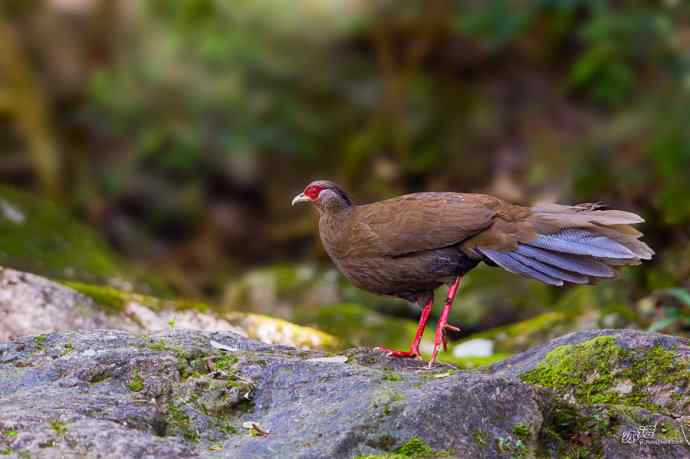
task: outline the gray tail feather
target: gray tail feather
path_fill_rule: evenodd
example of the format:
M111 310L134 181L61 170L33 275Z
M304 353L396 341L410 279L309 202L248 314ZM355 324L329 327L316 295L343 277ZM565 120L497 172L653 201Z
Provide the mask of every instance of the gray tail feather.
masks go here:
M588 283L593 278L612 278L616 273L614 267L639 264L641 259L650 259L653 252L648 246L635 238L636 246L623 238L618 240L584 229L570 228L551 235L540 235L528 243L519 243L516 251L504 252L478 247L479 251L492 262L508 271L539 280L547 284L560 286L565 283L582 284Z
M636 258L635 254L628 248L622 244L605 236L596 234L585 230L577 229L567 229L553 235L540 235L527 245L535 247L545 249L550 251L601 258L623 259Z
M592 277L615 277L615 270L603 262L591 257L563 253L553 252L530 246L521 244L518 248L517 253L539 261L543 263L552 265L565 270Z
M532 266L532 263L527 264L517 258L520 255L513 252L500 252L489 249L482 249L478 249L487 257L497 265L510 272L528 277L533 278L550 285L560 286L564 285L564 281L551 276Z

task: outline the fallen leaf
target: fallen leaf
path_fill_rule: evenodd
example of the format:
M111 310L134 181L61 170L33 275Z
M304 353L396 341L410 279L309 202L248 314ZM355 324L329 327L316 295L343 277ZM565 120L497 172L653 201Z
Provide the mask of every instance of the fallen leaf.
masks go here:
M346 363L349 357L345 356L335 356L333 357L324 357L307 359L306 361L309 362L333 363Z

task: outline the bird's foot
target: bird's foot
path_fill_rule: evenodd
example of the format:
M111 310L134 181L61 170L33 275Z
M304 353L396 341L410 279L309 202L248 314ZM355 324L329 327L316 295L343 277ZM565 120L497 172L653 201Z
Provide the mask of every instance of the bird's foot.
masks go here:
M408 351L395 350L382 347L375 347L374 350L385 353L387 356L401 358L421 358L421 354L418 349L412 349Z

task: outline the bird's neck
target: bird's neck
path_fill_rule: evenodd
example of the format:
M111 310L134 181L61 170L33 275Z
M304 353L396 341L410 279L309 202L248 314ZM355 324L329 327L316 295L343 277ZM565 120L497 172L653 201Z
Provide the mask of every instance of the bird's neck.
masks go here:
M342 206L335 206L321 207L319 208L320 216L320 226L328 232L333 234L337 234L347 227L354 210L354 206L348 205L344 205Z
M327 201L320 203L319 210L322 215L335 218L340 217L344 217L350 214L353 208L352 204L348 201L344 199L328 199Z
M319 223L319 232L324 248L334 262L338 265L338 260L346 256L347 248L351 245L347 242L350 235L350 228L352 224L353 207L349 206L327 212L321 212Z

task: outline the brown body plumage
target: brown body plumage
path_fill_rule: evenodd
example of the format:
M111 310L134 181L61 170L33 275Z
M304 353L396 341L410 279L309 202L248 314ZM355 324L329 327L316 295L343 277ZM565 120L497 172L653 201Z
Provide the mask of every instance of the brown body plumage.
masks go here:
M319 229L324 248L342 273L358 287L375 293L400 297L421 304L428 302L436 288L462 276L482 261L551 285L585 284L596 278L615 277L615 267L636 264L652 257L653 251L638 239L643 235L631 226L644 221L633 213L614 210L605 210L596 205L566 206L551 204L529 207L514 205L488 195L461 193L415 193L361 206L353 205L347 194L331 181L312 182L293 202L311 201L320 212Z

